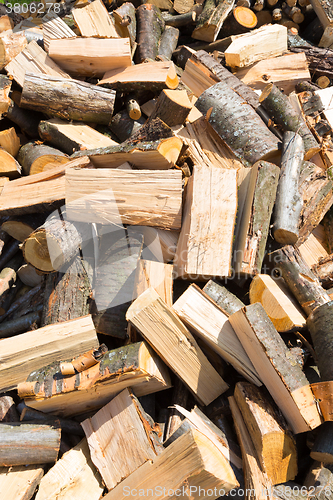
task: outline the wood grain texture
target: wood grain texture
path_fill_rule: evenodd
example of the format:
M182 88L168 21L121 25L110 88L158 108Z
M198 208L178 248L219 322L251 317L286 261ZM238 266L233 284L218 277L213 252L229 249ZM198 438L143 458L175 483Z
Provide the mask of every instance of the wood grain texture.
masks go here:
M2 500L30 500L32 497L44 473L43 467L38 465L26 465L22 466L16 466L8 468L2 467L0 469L0 492Z

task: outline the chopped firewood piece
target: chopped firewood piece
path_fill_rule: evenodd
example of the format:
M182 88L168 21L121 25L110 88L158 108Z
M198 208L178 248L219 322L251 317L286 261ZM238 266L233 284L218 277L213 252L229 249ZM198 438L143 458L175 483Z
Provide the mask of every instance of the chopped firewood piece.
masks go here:
M13 101L9 98L9 94L11 89L12 81L11 79L3 75L0 75L0 116L1 118L2 114L10 113L10 108ZM0 144L3 148L3 146L0 141ZM12 154L9 150L8 153ZM10 118L9 114L8 117Z
M23 88L23 85L26 73L31 73L37 75L45 75L63 78L70 78L70 76L58 66L36 42L33 41L28 44L26 48L15 57L10 63L6 65L5 69L9 75L13 77L16 82Z
M203 291L229 316L243 307L244 307L244 303L240 300L233 294L224 287L220 285L212 280L209 280L207 284L204 286Z
M108 71L98 83L98 85L104 86L122 92L127 92L138 91L142 89L146 90L159 91L165 88L176 89L178 85L178 79L174 65L171 61L163 62L154 61L135 65L134 65L127 68Z
M97 409L108 403L110 399L127 387L131 387L137 397L167 389L171 387L170 375L164 363L145 342L139 342L108 351L96 365L72 376L61 377L59 361L46 369L36 370L28 377L28 381L18 386L19 394L25 398L25 403L32 408L65 417L75 415ZM53 325L61 328L64 323ZM57 380L53 377L57 374Z
M173 53L176 49L179 37L179 29L171 26L166 26L164 31L161 37L158 52L157 58L160 56L165 58L171 61Z
M9 218L2 224L1 229L7 232L11 236L18 241L22 242L29 237L31 233L41 225L45 220L45 214L31 214L31 215L12 217Z
M158 54L159 42L162 34L165 28L165 22L158 7L152 4L146 3L141 5L136 9L137 27L137 40L138 46L136 50L136 59L139 64L148 59L156 60L155 59Z
M34 142L30 142L21 147L18 156L18 160L22 167L25 175L33 175L42 172L47 164L51 163L57 166L67 163L69 159L67 155L61 151L60 151L48 146Z
M16 387L20 383L24 381L31 371L41 368L41 364L45 362L50 363L62 358L65 359L84 352L91 348L97 348L99 344L91 316L86 316L81 318L62 323L51 325L10 338L1 341L2 348L0 358L2 366L1 370L1 377L0 392ZM6 359L6 366L4 362Z
M146 462L105 496L105 500L124 500L130 491L132 500L137 500L141 497L140 492L156 491L162 493L164 484L168 486L162 497L166 500L173 498L175 493L184 492L185 499L190 495L195 500L199 499L199 485L205 485L206 491L212 492L211 500L215 500L239 485L228 461L217 447L202 433L196 429L192 429L175 441L158 456L150 462Z
M304 432L320 425L321 421L308 381L297 362L280 337L266 313L261 303L255 303L242 309L230 316L229 320L259 375L291 427L294 433Z
M319 42L318 47L331 48L333 44L333 34L332 30L333 24L333 12L331 3L325 0L310 0L313 9L317 15L322 26L324 31Z
M20 140L16 133L15 129L16 128L12 127L11 128L4 130L0 132L0 146L6 151L13 157L16 157L20 147Z
M22 168L20 164L15 159L11 154L5 150L1 148L0 149L0 176L6 176L10 178L10 179L14 179L20 177L21 172Z
M231 67L241 67L248 66L258 61L272 57L280 56L283 52L287 51L287 28L279 25L268 25L240 36L231 43L225 52L226 64Z
M129 390L125 389L92 417L85 420L81 423L87 438L93 462L98 469L108 489L111 490L139 467L147 461L155 459L163 450L158 438L158 427L154 428L155 424L152 420L144 411L136 397ZM131 448L131 453L126 452Z
M43 23L42 25L43 31L43 35L44 49L48 52L51 39L74 38L77 36L70 28L63 20L63 19L56 14L52 11L49 11L42 19Z
M15 498L15 500L28 500L32 497L44 473L43 467L36 465L24 465L22 466L15 466L7 468L3 467L0 468L0 495L3 500L11 500Z
M250 287L250 303L253 304L257 302L261 303L267 314L278 332L285 332L293 329L305 327L306 320L305 315L294 298L289 291L283 280L279 279L274 280L270 275L262 274L258 274L252 281Z
M118 38L120 37L114 25L113 21L104 4L101 0L95 0L82 8L74 8L72 11L73 18L81 33L82 37L114 38ZM83 51L82 54L86 54Z
M195 29L193 30L192 37L196 39L212 42L216 40L222 25L233 8L235 1L233 0L219 0L217 3L213 0L206 0L204 8L197 21Z
M136 13L135 8L133 4L129 2L125 2L119 7L113 11L113 17L115 24L116 29L119 34L123 38L130 38L131 46L134 47L136 42Z
M0 68L2 69L20 53L27 45L27 40L24 33L20 32L14 33L10 30L0 33Z
M151 287L158 293L167 305L171 307L173 302L172 295L173 297L173 266L170 264L165 264L161 262L140 259L137 267L134 286L133 300L142 294L147 289Z
M14 23L12 19L7 15L1 15L0 20L0 32L3 32L8 30L12 30L14 27Z
M175 313L159 296L153 288L149 288L139 297L133 303L127 311L126 318L143 336L179 377L188 387L200 402L207 405L219 395L226 391L228 386L214 369L198 346L194 338Z
M261 385L260 379L257 373L228 320L228 316L203 292L193 283L180 297L174 304L173 308L184 323L212 348L216 352L248 380L257 385Z
M80 498L80 500L99 500L102 494L104 489L100 475L93 464L90 456L89 449L86 439L83 439L79 444L63 455L41 480L35 500L51 500L55 498L58 500L64 500L69 495L73 497Z
M249 4L245 5L238 4L232 11L227 18L223 25L221 30L220 37L226 38L227 37L234 38L241 34L246 33L258 26L258 19L256 13L251 9ZM229 41L232 43L233 39Z
M174 267L177 277L189 276L193 279L200 277L207 279L214 276L225 277L231 275L231 265L233 238L237 207L237 170L229 170L214 166L208 166L198 163L193 166L193 174L189 179L182 226L174 262Z
M158 117L170 127L183 124L185 120L192 108L192 105L188 98L187 94L185 90L163 90L158 98L154 109L150 117L152 119Z
M320 260L325 258L329 256L329 251L326 240L326 236L324 226L325 218L323 224L319 224L310 234L304 242L298 248L299 251L302 257L310 268L315 265L317 265Z
M322 425L312 447L310 455L312 459L325 464L333 464L333 421L325 421Z

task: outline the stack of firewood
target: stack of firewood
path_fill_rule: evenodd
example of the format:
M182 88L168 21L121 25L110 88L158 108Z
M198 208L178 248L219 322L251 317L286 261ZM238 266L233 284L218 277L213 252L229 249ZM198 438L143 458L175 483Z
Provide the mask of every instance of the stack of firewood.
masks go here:
M0 116L0 500L79 500L159 498L216 499L228 495L246 499L331 498L333 485L333 270L333 50L333 10L326 0L297 1L156 0L151 4L75 0L43 5L34 3L19 9L7 4L0 13Z

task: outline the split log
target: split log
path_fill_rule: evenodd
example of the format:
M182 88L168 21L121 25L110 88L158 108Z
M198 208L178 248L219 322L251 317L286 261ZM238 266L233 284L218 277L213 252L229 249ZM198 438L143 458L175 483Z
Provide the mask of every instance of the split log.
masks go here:
M15 129L16 128L12 127L11 128L4 130L0 132L0 146L11 155L11 156L16 157L20 147L20 140L16 133Z
M330 298L326 291L321 286L318 279L309 268L301 256L298 250L289 245L277 250L271 254L275 266L280 272L287 285L307 315L323 304L330 302Z
M311 78L306 57L304 53L283 55L279 57L266 59L256 62L252 66L240 69L236 72L236 76L245 84L257 90L263 90L268 81L272 82L287 94L290 94L300 82L309 81Z
M220 0L217 2L210 0L205 2L203 11L198 18L196 26L192 34L193 38L210 42L215 41L219 33L223 23L226 20L234 5L234 0Z
M165 23L160 11L156 6L148 3L149 4L143 4L138 7L136 11L137 25L137 40L138 46L136 52L137 63L141 63L146 59L150 59L154 60L158 54L159 42L165 27Z
M230 316L229 320L260 377L291 427L295 434L318 427L321 422L319 414L315 404L314 397L304 373L292 354L288 349L265 312L261 304L257 303L246 307Z
M168 484L168 491L162 496L166 499L171 499L173 494L169 495L170 490L177 493L190 491L194 500L199 500L199 485L204 484L208 491L212 492L211 499L214 500L228 492L239 485L227 460L211 441L200 432L193 429L175 441L151 462L144 464L105 496L105 500L124 500L130 491L133 500L139 499L141 491L163 491L161 485ZM208 462L207 457L210 457Z
M45 50L48 52L51 39L66 38L75 38L76 36L75 32L63 21L64 20L52 11L51 11L44 15L42 19L43 41Z
M235 389L234 396L248 430L257 453L262 470L265 472L273 485L283 483L289 480L295 479L297 472L297 454L295 441L284 420L259 389L249 383L243 382L237 382Z
M33 497L33 495L44 473L43 467L36 465L24 465L22 466L18 466L7 468L0 468L0 490L1 498L8 500L14 498L17 500L27 500Z
M258 22L257 13L251 10L251 6L238 4L229 15L223 25L221 30L220 37L226 38L230 36L231 39L235 38L237 35L246 33L258 26ZM232 43L232 40L229 41Z
M312 447L310 455L312 459L325 464L333 464L333 422L329 421L325 421L322 425Z
M332 255L329 255L325 258L320 258L318 262L319 263L314 264L311 269L313 270L315 274L319 279L323 287L328 288L330 288L333 280L333 270Z
M256 370L247 355L238 338L228 320L228 316L203 292L193 283L178 299L173 306L174 310L187 327L203 340L218 354L229 363L248 380L259 386L261 382Z
M322 0L311 0L311 4L314 10L318 17L324 31L319 42L319 47L325 47L330 48L333 44L332 25L333 27L333 13L332 8L330 4Z
M303 206L303 202L300 191L299 180L301 167L304 157L304 145L301 136L294 132L286 131L284 136L280 172L280 176L274 210L273 223L273 238L281 244L295 244L298 239L299 233L298 229L300 213Z
M57 425L36 424L7 423L0 423L0 433L2 445L0 452L0 462L1 466L13 466L30 464L31 465L51 463L56 461L59 453L61 430Z
M103 492L104 487L100 476L91 460L88 445L85 438L79 444L63 455L41 480L35 500L49 500L56 498L63 500L69 495L75 496L83 500L99 500Z
M16 254L2 269L0 273L0 297L9 289L16 280L16 272L21 265L23 260L21 252Z
M139 120L141 117L141 109L139 104L134 95L129 95L125 100L126 107L129 117L133 120Z
M168 306L172 307L173 301L173 266L170 264L165 264L162 262L158 262L150 260L146 260L140 259L137 266L134 287L133 300L140 296L144 291L151 287L157 292Z
M163 90L158 98L154 109L150 117L151 119L155 118L159 118L170 127L183 124L192 108L192 105L188 98L187 94L185 90Z
M119 34L122 38L129 38L131 43L132 48L134 48L136 41L136 13L135 8L133 4L129 2L125 2L119 7L113 11L113 17L115 24L116 29Z
M183 14L193 10L194 4L194 0L174 0L173 6L173 10L180 14Z
M101 235L99 253L100 256L95 270L94 291L94 296L97 309L93 316L94 321L97 332L123 339L127 337L127 324L125 316L126 312L132 301L134 289L135 277L137 267L141 254L143 242L143 238L140 232L136 232L135 228L129 227L125 229L116 231L111 227L106 226L105 233ZM122 226L115 221L116 226Z
M225 433L218 428L200 409L195 406L190 412L180 406L177 403L175 406L183 417L187 417L182 422L182 423L163 445L167 447L173 442L190 429L197 429L213 442L229 462L239 469L242 469L242 461L240 455L240 450L238 446L235 442L231 442L225 434Z
M144 237L144 244L150 252L154 255L158 262L162 262L167 263L173 260L176 250L178 240L179 236L179 232L153 228L146 226L147 227L142 226L141 231Z
M44 326L66 321L90 314L91 298L92 293L90 281L81 258L77 255L73 261L69 263L67 269L62 269L63 272L51 273L46 277L44 297L44 304L41 324Z
M177 161L183 145L181 139L177 137L170 137L165 139L136 141L133 135L127 142L116 146L106 147L74 153L71 158L79 158L87 155L91 160L93 164L96 168L113 168L118 167L127 162L138 168L149 170L157 170L168 169L173 166ZM140 130L137 131L140 135Z
M253 498L256 500L262 500L267 499L272 489L272 485L267 475L263 473L260 467L258 457L249 432L234 397L230 396L228 399L232 415L235 428L242 452L244 476L245 488L247 491L254 492L254 495L247 495L246 499Z
M14 23L12 19L7 15L1 15L0 20L0 30L1 32L9 30L12 30L14 27Z
M300 235L296 246L300 246L314 229L316 228L332 205L333 201L333 184L328 171L328 172L310 162L304 162L301 168L301 174L299 182L301 192L303 199L303 208L300 215L299 233Z
M278 152L278 139L269 131L264 123L251 106L243 101L241 97L228 87L226 83L221 81L202 93L195 105L203 114L207 114L207 119L217 133L226 143L234 153L242 162L246 166L251 166L259 160L270 160L277 156ZM262 137L259 145L257 137Z
M48 115L64 119L105 124L109 124L112 116L115 98L115 92L111 90L101 88L82 81L49 76L26 74L24 80L23 90L21 100L21 106L43 112Z
M39 270L45 272L53 272L57 270L61 270L65 263L68 262L79 253L79 248L88 242L92 238L91 227L89 224L79 223L73 223L63 218L56 211L55 215L47 219L44 224L34 231L24 242L22 250L25 260Z
M4 115L7 113L12 102L10 98L9 97L9 93L11 89L12 81L11 79L1 74L0 79L0 116Z
M41 363L46 362L53 362L60 358L65 359L74 355L79 354L99 345L94 327L90 315L82 318L62 323L49 326L25 333L19 336L3 340L1 343L2 346L1 357L3 367L1 369L1 383L0 388L1 392L16 387L17 384L24 381L31 371L36 370L41 367ZM17 348L18 344L20 348L18 352ZM4 362L6 359L6 366Z
M158 50L158 56L164 56L167 60L171 60L173 52L174 52L177 46L178 41L179 37L179 31L177 28L170 26L166 26L164 31L161 37Z
M68 162L68 156L63 152L37 142L30 142L21 147L18 156L18 160L22 167L25 175L33 175L42 172L49 162L58 166Z
M163 450L163 446L159 443L158 430L152 420L144 411L137 398L129 390L125 389L92 417L83 421L82 426L86 435L91 454L92 461L98 469L108 489L112 489L147 461L153 461ZM131 454L127 453L128 449L132 450Z
M292 106L289 102L287 97L273 84L268 84L263 91L259 99L263 106L277 125L281 126L284 131L291 131L299 134L303 138L305 153L305 159L307 160L316 154L320 149L318 144L311 133L303 119L299 114Z
M270 275L262 274L258 274L252 281L250 287L250 303L253 304L257 302L261 303L271 321L278 332L285 332L299 328L304 328L306 323L305 315L300 308L298 303L290 293L286 285L280 279L274 280Z
M164 439L163 446L167 447L173 440L170 440L170 438L183 422L184 417L175 407L175 405L183 407L186 407L190 393L186 387L179 378L176 378L174 385L172 396L172 407L169 412L169 416L164 434L165 438ZM188 428L183 432L187 432ZM165 442L168 441L168 444Z
M233 294L224 287L211 280L204 286L203 290L228 316L232 314L240 309L244 307L244 303L240 300Z
M80 150L91 149L116 145L116 142L89 126L78 122L66 122L57 118L55 118L48 120L41 120L38 127L39 136L44 140L65 153L70 155L74 152ZM0 136L0 145L1 143L1 134Z
M241 67L248 66L264 58L275 57L280 55L287 50L287 30L284 26L276 25L271 25L267 26L264 26L244 35L237 37L225 51L226 65L233 67Z
M307 238L302 244L297 247L302 257L310 268L312 268L317 265L320 261L330 256L329 251L333 251L327 247L327 235L325 222L326 216L323 221L323 225L319 224L310 234Z
M235 228L233 252L234 256L233 266L234 272L249 275L254 275L260 272L265 253L265 249L269 231L270 218L272 213L278 185L279 169L276 165L262 161L256 163L239 187L238 196L238 223Z
M1 70L27 46L27 40L23 32L19 32L15 33L10 30L0 33L0 64Z
M196 164L193 168L193 174L189 180L187 187L187 194L181 231L174 260L174 269L177 277L183 277L187 276L193 279L199 278L208 279L212 277L222 277L229 276L231 272L232 247L235 221L237 208L237 174L235 170L220 169L222 167L208 166L201 164Z
M38 137L38 127L39 121L38 114L26 111L18 106L14 101L10 99L9 105L6 111L3 116L7 117L11 121L19 126L22 132L26 134L29 137Z
M130 41L126 38L88 38L79 37L72 39L51 39L49 46L49 55L59 66L72 75L77 76L87 76L101 78L107 72L113 69L131 66L132 63ZM96 0L101 3L101 0Z
M37 75L46 75L61 78L71 78L68 74L59 67L35 41L31 41L25 49L16 56L10 63L5 66L7 73L12 76L17 83L23 88L23 85L26 73L29 73Z
M139 64L120 70L119 69L108 71L98 83L99 85L122 92L133 92L142 90L158 92L165 88L176 89L178 85L178 79L174 65L171 61L163 62L154 61L141 64Z
M172 310L158 295L154 288L149 288L140 297L136 299L127 311L126 318L143 336L153 347L202 404L208 404L227 389L227 385L211 365L198 346L194 338Z
M97 409L108 403L110 399L127 387L131 387L137 397L167 389L171 387L170 377L167 368L161 360L145 342L140 342L118 348L107 352L98 364L78 374L64 377L60 374L59 361L46 369L45 367L34 372L28 378L28 383L20 384L18 388L20 396L25 398L25 402L28 406L47 413L51 412L62 417L75 415ZM53 377L57 374L57 380ZM61 359L67 358L63 355Z
M0 148L0 175L2 176L6 176L11 179L14 179L20 177L22 167L21 166L15 159L13 156L6 151L4 149Z
M113 116L109 124L109 128L119 140L121 142L131 140L131 136L134 136L144 124L146 120L142 117L137 120L131 119L129 115L127 110L123 109L118 113ZM93 147L89 149L94 149Z
M117 32L112 19L107 10L104 4L101 0L94 0L94 1L81 8L74 8L72 11L73 18L80 31L82 37L112 38L119 38L120 35ZM86 54L83 51L82 54Z
M0 399L0 422L17 422L19 421L19 417L15 406L14 400L9 396L1 396Z
M125 170L112 168L104 169L68 169L66 173L66 207L67 215L70 220L106 224L115 224L146 225L168 229L176 230L180 229L181 223L182 195L182 176L180 170L162 170ZM85 209L88 202L89 212Z

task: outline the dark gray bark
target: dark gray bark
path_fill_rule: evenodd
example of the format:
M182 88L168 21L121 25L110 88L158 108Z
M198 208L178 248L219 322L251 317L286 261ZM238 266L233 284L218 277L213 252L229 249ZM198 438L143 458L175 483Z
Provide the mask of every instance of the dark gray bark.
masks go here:
M210 279L203 289L204 292L212 299L229 315L233 314L243 307L244 307L244 303L240 300L233 294L224 287L211 280Z

